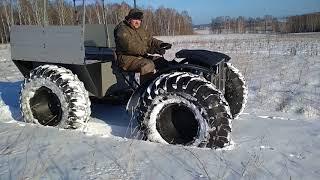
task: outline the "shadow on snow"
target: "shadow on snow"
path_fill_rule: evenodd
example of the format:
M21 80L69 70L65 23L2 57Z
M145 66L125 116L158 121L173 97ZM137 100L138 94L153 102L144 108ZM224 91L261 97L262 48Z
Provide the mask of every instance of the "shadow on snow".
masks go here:
M125 105L114 105L106 103L103 104L99 103L94 103L91 105L92 111L91 117L94 118L98 119L104 122L109 126L110 126L112 130L111 134L115 136L130 138L136 138L137 132L137 122L130 117L125 108Z
M13 118L16 120L21 121L20 107L19 102L19 98L20 88L22 81L19 81L15 82L0 82L0 94L1 98L6 105L8 106Z

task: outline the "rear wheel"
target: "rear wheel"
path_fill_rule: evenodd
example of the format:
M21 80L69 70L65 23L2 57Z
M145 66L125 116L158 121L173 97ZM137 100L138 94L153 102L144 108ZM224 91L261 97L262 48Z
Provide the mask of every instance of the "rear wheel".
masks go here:
M91 113L89 96L82 82L69 70L65 68L52 65L44 65L36 68L30 72L30 76L25 81L21 91L20 102L21 110L24 120L28 122L39 124L46 126L56 126L62 128L77 128L88 121Z
M236 68L230 63L226 63L226 73L225 94L225 99L228 101L233 118L236 118L241 114L245 107L247 102L248 95L248 91L244 77L237 68Z
M201 147L209 147L211 148L222 147L228 144L230 140L228 135L231 131L231 116L227 102L220 91L216 89L214 85L201 76L190 73L182 72L173 72L175 73L165 74L156 79L148 88L141 98L136 113L140 123L148 140L161 143L189 145Z

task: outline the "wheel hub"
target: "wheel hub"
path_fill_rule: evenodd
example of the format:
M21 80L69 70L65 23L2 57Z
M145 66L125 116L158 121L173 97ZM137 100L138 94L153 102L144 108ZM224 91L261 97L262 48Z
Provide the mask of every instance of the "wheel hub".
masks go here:
M158 131L164 140L171 144L187 144L192 143L198 134L199 128L199 124L194 114L190 108L185 105L177 104L170 104L163 108L158 117L157 120L156 126Z
M61 104L59 98L48 88L43 86L37 90L34 95L30 100L30 105L34 118L37 119L40 124L44 125L53 126L57 126L60 122L62 117L62 113Z

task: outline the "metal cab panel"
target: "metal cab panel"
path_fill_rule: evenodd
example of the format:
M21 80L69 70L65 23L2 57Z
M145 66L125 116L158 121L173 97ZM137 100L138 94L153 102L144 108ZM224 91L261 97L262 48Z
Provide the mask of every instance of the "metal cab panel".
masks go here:
M84 45L90 47L103 47L114 48L115 46L115 42L113 33L114 31L115 25L111 24L106 25L102 24L86 24L85 27L85 34Z
M84 64L85 54L83 39L83 30L81 26L40 26L21 25L17 26L12 26L10 37L11 37L11 52L13 60L19 60L39 62L61 63L64 64Z

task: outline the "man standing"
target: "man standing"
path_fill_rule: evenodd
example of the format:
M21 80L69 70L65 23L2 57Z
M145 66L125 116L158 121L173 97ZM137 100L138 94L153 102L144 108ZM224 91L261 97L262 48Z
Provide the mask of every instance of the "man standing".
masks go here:
M115 29L114 32L116 47L116 51L118 63L121 68L127 71L140 72L140 82L141 84L147 81L154 74L155 66L154 62L151 60L146 58L148 53L153 54L157 53L163 55L166 49L171 48L171 44L163 42L159 40L154 38L147 32L141 27L143 16L143 12L137 9L131 9L129 13L125 18L125 20L118 24Z

